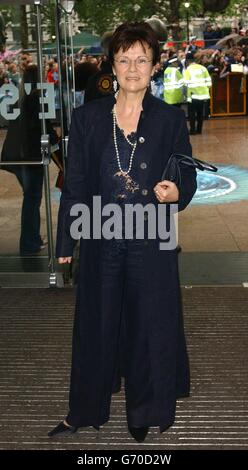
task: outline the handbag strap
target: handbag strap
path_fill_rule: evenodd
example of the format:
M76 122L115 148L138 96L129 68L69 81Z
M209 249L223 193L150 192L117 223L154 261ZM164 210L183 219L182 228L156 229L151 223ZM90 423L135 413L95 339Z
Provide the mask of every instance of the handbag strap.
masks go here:
M170 156L165 169L161 178L162 181L167 178L174 182L176 181L179 188L181 185L181 172L180 165L188 166L196 169L202 171L207 170L205 171L217 172L218 168L211 164L205 161L186 155L178 153L174 153L170 155ZM170 167L172 174L170 175L167 174Z
M179 153L173 153L170 157L170 158L177 157L178 163L181 163L199 170L202 171L206 170L207 171L213 172L217 172L218 168L208 162L186 155Z

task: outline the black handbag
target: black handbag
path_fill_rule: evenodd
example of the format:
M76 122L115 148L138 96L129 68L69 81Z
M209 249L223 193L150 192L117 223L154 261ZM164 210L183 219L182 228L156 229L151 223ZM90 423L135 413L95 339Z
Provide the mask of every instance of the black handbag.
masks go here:
M192 167L198 170L202 171L207 170L205 171L217 172L218 168L211 164L193 157L178 153L173 153L170 157L162 174L161 181L166 180L172 181L176 184L179 189L181 185L181 166L188 167Z

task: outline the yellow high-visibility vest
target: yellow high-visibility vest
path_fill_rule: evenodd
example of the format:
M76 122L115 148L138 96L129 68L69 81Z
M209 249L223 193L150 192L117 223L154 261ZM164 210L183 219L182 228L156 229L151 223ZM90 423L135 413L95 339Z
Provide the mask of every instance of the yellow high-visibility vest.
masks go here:
M193 63L187 67L183 74L185 84L187 87L187 101L191 103L192 99L205 100L210 99L209 89L212 85L212 81L208 71L205 67L199 64Z
M175 67L167 67L164 72L164 101L169 104L178 104L183 102L184 100L183 89L184 83L183 76L179 70Z

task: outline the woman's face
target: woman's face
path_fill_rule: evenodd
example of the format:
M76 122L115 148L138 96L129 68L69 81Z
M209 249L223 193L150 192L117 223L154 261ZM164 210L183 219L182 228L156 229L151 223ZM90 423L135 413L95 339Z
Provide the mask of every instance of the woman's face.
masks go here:
M144 44L144 48L140 42L137 42L124 52L121 48L114 57L113 73L117 76L117 80L121 89L131 92L138 92L146 89L149 85L151 78L155 71L155 67L152 63L153 55L152 49L146 44ZM146 60L150 60L147 63Z

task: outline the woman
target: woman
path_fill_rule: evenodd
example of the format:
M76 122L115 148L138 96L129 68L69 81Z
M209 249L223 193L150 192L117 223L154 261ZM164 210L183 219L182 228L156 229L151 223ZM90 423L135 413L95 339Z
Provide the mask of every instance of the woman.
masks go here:
M78 427L93 426L97 429L109 419L111 394L118 389L118 373L125 377L126 410L129 431L139 443L145 439L150 426L159 426L161 433L174 423L176 398L189 395L189 374L181 311L176 249L159 251L159 238L146 239L105 239L93 236L80 242L80 272L78 285L74 328L69 415L48 434L52 436L62 432L75 432ZM103 205L115 202L123 209L126 204L138 203L143 206L149 203L154 205L178 202L180 210L184 209L191 200L196 189L196 177L194 169L183 170L180 192L175 184L170 181L160 181L162 172L171 152L192 153L183 112L164 103L150 94L149 87L159 56L159 44L151 27L145 23L125 23L117 28L110 43L110 59L118 88L114 95L90 102L73 112L68 151L68 167L60 205L57 244L57 256L61 264L71 262L75 242L70 235L70 228L73 218L69 216L72 205L83 202L93 211L93 196L101 196Z

